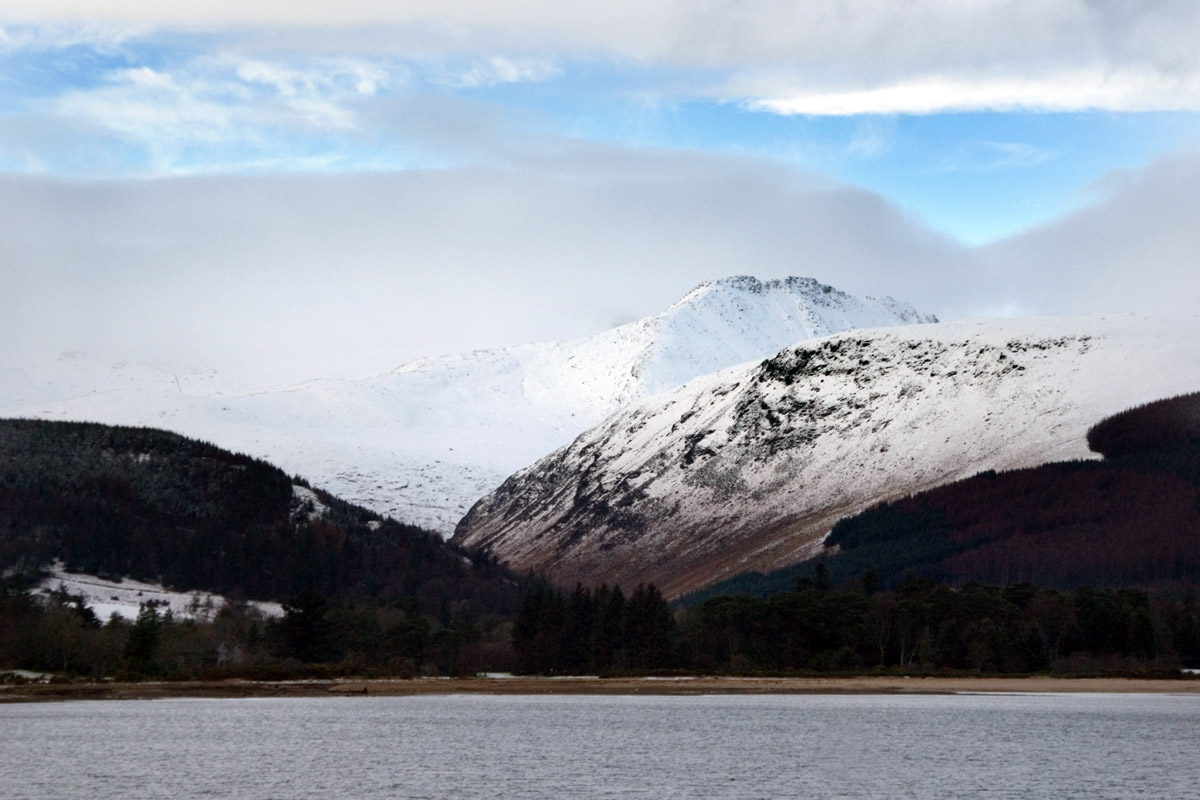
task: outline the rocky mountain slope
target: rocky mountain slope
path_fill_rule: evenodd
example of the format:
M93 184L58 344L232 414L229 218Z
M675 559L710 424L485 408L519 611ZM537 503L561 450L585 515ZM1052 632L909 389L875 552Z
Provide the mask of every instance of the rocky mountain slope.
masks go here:
M470 505L516 470L554 450L625 405L716 370L766 356L793 342L853 328L926 322L932 319L897 301L856 298L807 278L767 281L738 277L705 283L659 314L586 338L425 359L403 365L389 374L362 380L314 380L301 385L250 392L229 390L212 374L164 372L126 364L106 371L78 357L56 364L50 374L0 374L0 415L155 426L203 439L266 459L370 510L449 534Z
M1200 320L1101 316L1095 317L966 321L846 333L797 344L762 362L718 372L615 415L540 462L517 473L473 507L457 528L455 542L492 553L518 570L540 571L563 584L653 581L671 598L749 569L766 571L799 561L816 552L835 521L881 499L897 497L986 470L1024 467L1055 460L1090 457L1085 431L1097 421L1126 407L1200 388Z
M1023 583L1065 592L1083 587L1134 588L1186 598L1200 585L1200 392L1138 406L1108 418L1088 430L1088 446L1101 458L1049 463L1035 467L998 472L990 470L899 499L876 504L835 524L817 561L802 562L773 572L745 572L679 599L684 605L695 606L710 597L739 594L763 598L794 590L800 580L813 580L819 562L830 584L866 581L883 588L898 588L912 576L958 587L971 582L1009 587Z

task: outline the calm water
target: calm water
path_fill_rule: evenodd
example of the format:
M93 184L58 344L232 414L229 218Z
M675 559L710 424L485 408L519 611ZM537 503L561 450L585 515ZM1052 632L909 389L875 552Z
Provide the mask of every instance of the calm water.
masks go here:
M1200 799L1200 697L1113 695L970 696L436 697L86 702L0 705L0 799L73 800L206 798L582 798L1089 798Z

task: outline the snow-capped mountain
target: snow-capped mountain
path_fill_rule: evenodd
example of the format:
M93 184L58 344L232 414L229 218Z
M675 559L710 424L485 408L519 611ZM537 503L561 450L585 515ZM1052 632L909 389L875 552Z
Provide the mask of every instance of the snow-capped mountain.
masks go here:
M1200 388L1200 318L1162 319L1111 316L970 321L851 332L799 343L760 363L723 370L621 412L538 463L519 472L476 505L457 527L455 542L487 550L517 569L542 572L563 584L654 582L670 598L744 571L775 569L816 554L834 521L881 499L900 496L985 470L1014 468L1089 456L1085 435L1089 425L1133 405Z
M342 497L383 514L449 534L472 503L517 469L562 446L621 407L715 370L767 356L796 341L855 328L933 321L894 299L857 298L805 277L763 282L748 276L704 283L659 314L585 338L418 360L384 375L362 380L315 380L296 386L249 392L231 390L210 374L182 374L127 365L98 373L94 364L56 364L53 381L29 373L0 376L0 416L23 416L161 427L263 458Z

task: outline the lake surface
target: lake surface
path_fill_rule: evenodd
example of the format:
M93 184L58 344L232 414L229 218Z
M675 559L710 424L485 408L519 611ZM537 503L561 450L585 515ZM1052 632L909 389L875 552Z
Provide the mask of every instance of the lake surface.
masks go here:
M107 701L0 705L0 798L11 800L234 798L241 800L316 798L819 798L1143 798L1200 799L1200 696L1094 695L539 697L466 695L442 697Z

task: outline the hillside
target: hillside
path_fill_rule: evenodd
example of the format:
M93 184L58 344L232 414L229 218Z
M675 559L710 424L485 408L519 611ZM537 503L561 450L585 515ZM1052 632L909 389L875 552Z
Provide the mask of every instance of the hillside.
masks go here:
M247 392L222 385L219 376L192 371L174 372L124 364L105 369L76 356L47 366L46 373L0 374L0 415L156 426L262 457L372 511L449 534L474 501L499 485L508 475L563 445L620 408L713 371L765 357L794 342L854 328L929 322L931 318L894 299L857 298L808 278L767 281L738 277L701 284L664 312L586 338L423 359L403 365L388 374L361 380L314 380L300 385Z
M1182 594L1200 583L1200 393L1148 403L1105 419L1087 432L1092 449L1105 455L1103 461L1070 461L999 473L991 471L892 502L880 503L835 524L821 556L832 581L856 580L873 567L883 587L896 587L909 574L959 586L969 581L1007 585L1024 582L1065 590L1082 586L1131 587ZM710 587L686 602L697 602L704 596L735 592L763 596L792 589L798 578L812 571L809 563L766 574L746 574Z
M34 577L56 561L72 572L154 581L178 590L206 590L258 600L284 600L303 591L338 597L411 602L435 612L446 602L468 600L477 608L511 612L515 597L514 584L484 562L472 563L431 532L400 524L295 482L275 466L194 440L152 429L28 420L0 420L0 574Z
M1200 320L1111 316L969 321L854 332L797 344L760 363L719 372L618 414L536 464L519 472L475 506L458 527L454 542L495 556L517 570L543 573L561 583L654 582L673 598L745 571L771 571L816 555L835 521L882 500L897 498L988 470L1007 470L1090 456L1085 433L1097 420L1135 404L1194 390L1200 383Z

